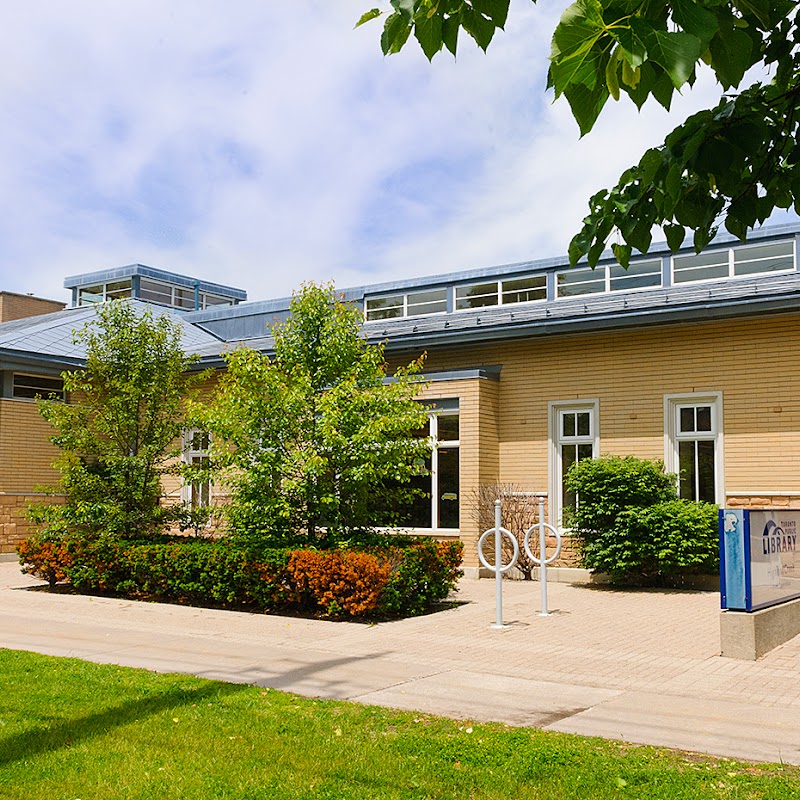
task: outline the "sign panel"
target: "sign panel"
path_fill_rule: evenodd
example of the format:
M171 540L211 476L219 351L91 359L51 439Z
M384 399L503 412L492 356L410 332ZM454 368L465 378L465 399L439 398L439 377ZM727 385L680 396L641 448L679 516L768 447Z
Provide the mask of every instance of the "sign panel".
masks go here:
M800 527L800 510L762 510L720 509L721 603L723 608L750 611L782 603L800 596L800 557L798 553L798 531Z
M749 510L749 537L751 584L752 588L751 608L756 609L782 602L800 596L800 562L797 549L797 536L800 525L800 511L763 511Z

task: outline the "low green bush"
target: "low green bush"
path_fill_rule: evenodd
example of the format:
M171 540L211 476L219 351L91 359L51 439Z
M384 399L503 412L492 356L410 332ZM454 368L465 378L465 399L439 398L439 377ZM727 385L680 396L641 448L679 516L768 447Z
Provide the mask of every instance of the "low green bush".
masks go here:
M572 465L564 482L578 497L577 508L569 513L566 521L580 544L581 563L594 571L608 574L613 582L631 585L652 585L668 583L676 575L714 573L719 566L717 506L678 499L676 476L664 472L661 461L605 455L593 460L584 460Z
M719 562L718 509L714 504L673 500L646 507L630 507L621 511L612 527L604 529L585 539L583 547L583 563L597 572L607 573L615 583L662 584L673 576L683 574L710 574L717 570Z
M613 527L620 512L631 507L645 507L676 499L676 476L664 472L663 463L657 460L640 459L633 456L619 456L605 454L595 459L585 459L572 464L565 478L565 485L579 496L577 508L568 513L567 523L572 530L582 534L605 530Z
M148 598L192 604L250 608L261 611L302 610L346 617L407 616L421 613L434 603L445 599L461 574L462 547L460 543L441 544L434 541L385 538L382 544L363 548L341 547L330 550L244 547L227 540L177 540L164 537L159 541L130 542L109 537L77 537L54 544L51 538L38 534L29 538L17 548L24 571L51 582L65 581L81 592L106 592L131 598Z

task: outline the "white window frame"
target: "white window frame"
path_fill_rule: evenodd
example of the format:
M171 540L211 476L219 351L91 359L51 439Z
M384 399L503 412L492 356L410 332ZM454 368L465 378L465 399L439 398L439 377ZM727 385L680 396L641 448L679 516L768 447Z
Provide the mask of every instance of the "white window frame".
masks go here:
M459 449L459 486L458 491L459 519L462 511L461 494L461 477L460 473L461 465L460 440L461 422L460 409L429 410L431 453L431 512L432 530L444 530L451 531L461 529L441 528L439 518L439 472L438 465L439 447ZM459 420L459 439L453 440L439 440L438 435L438 424L441 416L457 416Z
M707 392L703 393L671 394L664 396L664 461L666 472L679 474L679 442L684 441L713 441L715 445L714 452L714 478L715 490L714 502L723 507L725 502L724 469L723 402L722 392ZM707 436L695 433L689 434L680 434L679 417L681 408L711 406L711 431Z
M186 465L191 465L194 458L209 458L209 448L197 449L192 446L195 435L200 434L209 436L209 443L211 435L197 427L183 430L181 459ZM187 505L191 505L192 497L192 489L193 483L184 479L181 486L181 502ZM213 484L209 479L208 484L208 505L201 504L197 507L210 507L213 503Z
M548 459L549 469L548 492L548 516L550 524L564 531L562 500L562 462L561 445L568 443L561 435L561 422L564 413L577 412L590 412L590 434L583 443L592 443L592 457L597 458L600 453L600 433L599 398L587 399L549 401L548 406Z

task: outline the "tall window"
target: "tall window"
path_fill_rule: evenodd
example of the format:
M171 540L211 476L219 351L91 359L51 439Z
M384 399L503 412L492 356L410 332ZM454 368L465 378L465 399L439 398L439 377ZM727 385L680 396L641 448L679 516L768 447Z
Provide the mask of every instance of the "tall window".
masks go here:
M430 456L416 464L416 473L411 482L412 487L422 492L413 501L408 509L400 515L399 526L426 529L458 529L460 524L459 511L460 504L459 417L457 401L439 401L436 409L429 412L428 422L419 435L430 437L432 448Z
M196 429L190 429L184 433L183 459L186 464L201 468L207 468L210 462L209 457L210 433ZM182 488L182 501L193 508L208 507L211 502L211 480L198 480L196 481L186 481Z
M550 477L549 496L551 504L550 518L560 527L564 522L564 512L568 509L574 509L579 499L566 487L564 479L570 467L576 462L597 457L599 453L599 441L598 420L599 402L596 400L580 401L551 402L549 415L550 441Z
M681 498L695 501L722 502L721 394L715 393L710 395L668 396L665 401L665 421L666 433L665 462L668 471L678 473L679 493Z

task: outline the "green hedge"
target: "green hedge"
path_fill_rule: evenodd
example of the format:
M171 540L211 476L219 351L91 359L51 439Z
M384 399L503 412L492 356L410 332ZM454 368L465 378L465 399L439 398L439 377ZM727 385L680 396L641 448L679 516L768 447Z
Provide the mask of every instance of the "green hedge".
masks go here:
M677 476L665 473L661 461L606 455L596 459L579 461L570 467L564 483L579 496L577 508L570 513L567 521L580 544L582 565L595 571L608 574L613 582L634 585L668 584L675 576L690 574L713 574L719 567L717 505L677 499Z
M268 611L299 610L347 617L394 617L420 614L433 604L446 598L461 575L462 544L405 539L377 546L328 550L241 547L224 540L190 540L151 542L133 542L109 538L76 538L56 541L51 537L36 534L17 546L23 571L54 583L64 581L83 593L100 592L131 598Z

